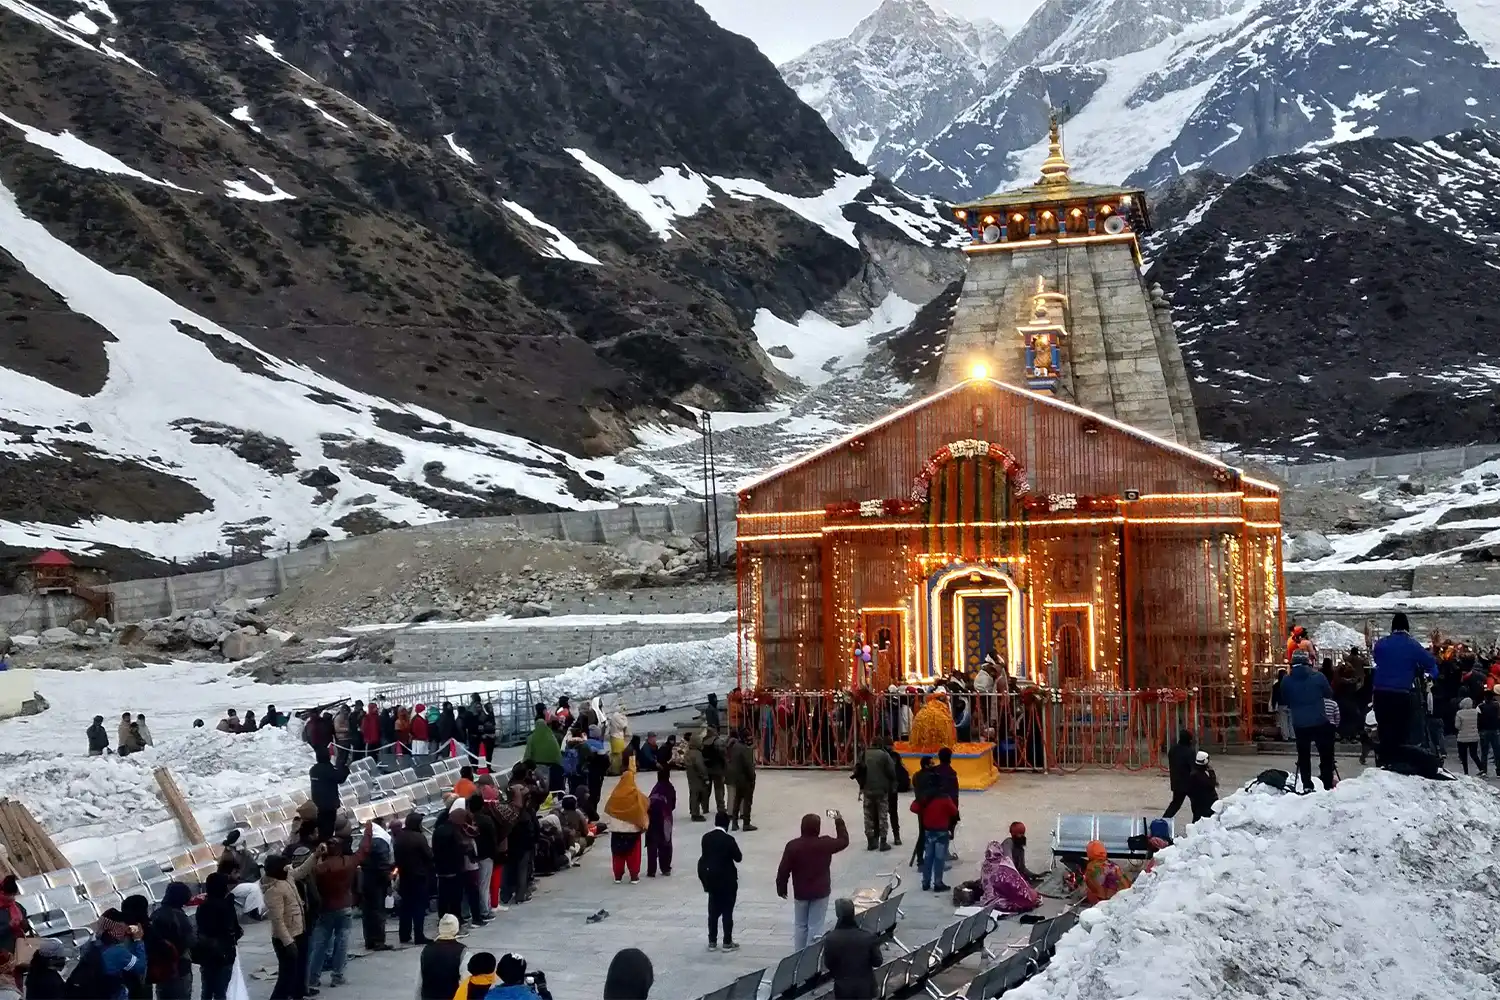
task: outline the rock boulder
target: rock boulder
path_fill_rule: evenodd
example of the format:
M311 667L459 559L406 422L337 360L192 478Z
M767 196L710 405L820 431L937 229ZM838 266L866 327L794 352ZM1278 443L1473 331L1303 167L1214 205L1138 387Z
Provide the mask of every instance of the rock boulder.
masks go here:
M191 618L187 624L186 634L189 641L201 646L214 645L229 628L224 623L216 619L210 618Z

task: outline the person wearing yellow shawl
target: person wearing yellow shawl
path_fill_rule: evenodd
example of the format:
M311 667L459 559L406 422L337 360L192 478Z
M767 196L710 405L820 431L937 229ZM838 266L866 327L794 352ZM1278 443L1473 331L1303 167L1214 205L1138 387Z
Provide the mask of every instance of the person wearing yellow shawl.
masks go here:
M535 707L535 719L533 731L528 738L523 756L524 760L546 769L549 791L561 791L564 787L564 772L562 764L562 753L556 735L546 718L547 710L545 705L538 703Z
M924 752L932 752L944 747L951 747L958 742L956 727L946 693L939 691L929 696L923 706L915 715L912 721L909 742L912 747Z
M611 851L614 879L617 884L621 882L628 866L631 884L639 883L642 835L649 825L649 802L647 796L638 789L633 759L629 768L623 772L606 803L604 811L610 818Z

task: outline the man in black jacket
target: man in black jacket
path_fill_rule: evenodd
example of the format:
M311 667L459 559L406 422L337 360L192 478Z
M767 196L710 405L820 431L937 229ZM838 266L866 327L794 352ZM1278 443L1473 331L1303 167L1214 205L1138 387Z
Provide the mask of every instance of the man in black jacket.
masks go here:
M156 996L161 1000L190 1000L193 980L191 955L196 939L195 923L185 914L185 906L191 901L192 892L186 884L174 881L167 886L161 904L151 917L146 937L148 979L156 985Z
M109 747L110 743L108 734L103 724L104 720L103 716L96 715L91 726L87 728L88 750L89 756L101 756Z
M1179 810L1188 796L1188 785L1197 752L1195 739L1191 731L1182 728L1177 742L1168 752L1169 779L1172 798L1162 817L1172 819Z
M715 816L715 827L703 836L698 871L700 882L708 896L708 917L709 951L718 950L719 924L723 926L723 948L727 951L737 950L738 946L733 940L733 911L736 903L738 880L736 865L743 861L742 851L729 831L730 815L721 809Z
M836 925L824 938L823 964L833 979L833 997L837 1000L867 1000L876 996L875 970L883 963L878 941L872 933L857 926L854 902L846 897L835 901Z
M330 761L326 749L318 745L315 749L316 763L309 769L310 791L309 798L317 808L317 819L320 839L326 839L334 833L336 814L340 804L340 786L349 776L348 760L341 752L340 763L336 765Z
M384 829L383 823L377 823L381 828L377 831L372 828L369 853L362 865L362 892L361 905L363 934L367 951L384 951L393 949L386 941L386 927L387 917L386 900L389 892L394 861L394 840Z
M433 832L432 843L438 912L440 916L448 915L461 916L467 853L470 845L461 828L470 822L467 809L457 809L440 816Z
M405 818L403 829L393 836L394 863L398 871L398 939L403 945L414 940L418 944L427 944L424 924L430 898L433 890L434 862L432 850L422 829L422 814L414 811Z

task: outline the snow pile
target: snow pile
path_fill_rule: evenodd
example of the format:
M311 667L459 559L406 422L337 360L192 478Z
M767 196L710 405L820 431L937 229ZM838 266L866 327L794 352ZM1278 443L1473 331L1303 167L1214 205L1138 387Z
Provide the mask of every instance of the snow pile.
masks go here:
M624 693L636 688L711 685L715 691L727 691L735 687L738 660L737 637L731 634L719 638L635 647L608 654L541 681L548 698L566 694L574 697Z
M1351 647L1365 649L1366 641L1363 633L1335 621L1324 621L1311 629L1312 642L1321 655L1337 658Z
M1296 797L1255 789L1221 801L1219 816L1194 825L1188 835L1159 855L1159 867L1117 898L1083 913L1078 927L1065 936L1048 968L1013 993L1016 1000L1263 1000L1268 997L1325 1000L1428 997L1475 998L1500 996L1500 958L1493 945L1500 922L1500 791L1476 781L1432 782L1373 770L1341 783L1333 792Z
M0 794L23 801L43 825L62 841L69 841L68 831L97 824L119 829L137 829L170 819L153 774L154 767L169 766L196 814L203 816L230 802L303 780L312 762L312 750L279 728L234 736L205 728L167 739L141 753L122 758L115 756L92 758L78 754L8 764L0 775Z

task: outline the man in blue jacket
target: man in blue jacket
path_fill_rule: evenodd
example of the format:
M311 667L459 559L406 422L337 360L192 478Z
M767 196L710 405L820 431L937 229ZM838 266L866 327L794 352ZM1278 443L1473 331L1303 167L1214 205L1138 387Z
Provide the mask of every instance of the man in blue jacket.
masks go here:
M1304 789L1312 791L1310 752L1315 742L1319 753L1319 771L1325 788L1332 788L1334 781L1334 756L1335 730L1325 714L1324 699L1332 699L1333 693L1327 677L1312 668L1310 653L1303 648L1293 652L1291 672L1282 680L1281 696L1290 713L1297 749L1297 768Z
M1408 617L1399 611L1393 615L1391 633L1375 643L1372 655L1374 665L1373 688L1373 707L1378 731L1376 752L1377 764L1386 766L1400 759L1403 747L1411 744L1417 697L1413 690L1419 671L1434 679L1437 675L1437 664L1434 655L1410 635Z

